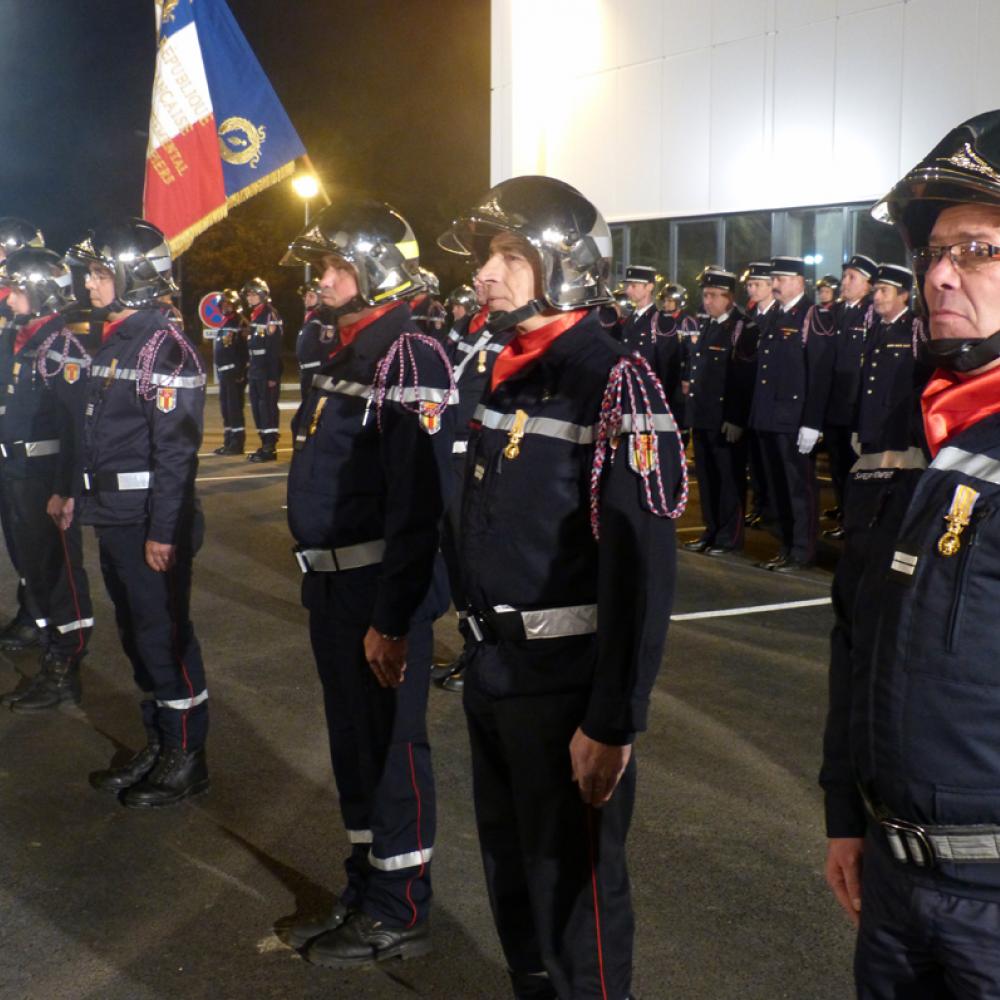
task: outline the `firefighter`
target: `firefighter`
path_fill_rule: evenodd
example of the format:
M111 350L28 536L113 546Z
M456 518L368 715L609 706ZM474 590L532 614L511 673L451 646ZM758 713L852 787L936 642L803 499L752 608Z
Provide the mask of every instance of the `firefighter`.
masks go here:
M277 460L277 441L280 433L278 405L282 367L282 319L270 301L269 285L262 278L254 277L244 284L242 294L248 310L248 379L251 408L261 442L260 448L247 457L250 462L258 463Z
M225 289L221 297L221 308L225 321L216 332L213 351L224 432L224 443L213 452L218 455L243 455L245 446L245 399L248 357L246 322L243 315L242 301L238 292L233 289Z

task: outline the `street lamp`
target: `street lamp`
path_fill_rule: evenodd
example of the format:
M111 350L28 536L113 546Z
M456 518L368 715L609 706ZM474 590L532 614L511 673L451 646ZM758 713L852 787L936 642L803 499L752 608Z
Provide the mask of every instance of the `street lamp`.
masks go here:
M310 173L296 175L292 180L293 191L304 201L304 217L305 227L308 227L310 220L310 202L319 192L319 183L317 178ZM311 276L311 269L308 263L304 267L305 284L308 284Z

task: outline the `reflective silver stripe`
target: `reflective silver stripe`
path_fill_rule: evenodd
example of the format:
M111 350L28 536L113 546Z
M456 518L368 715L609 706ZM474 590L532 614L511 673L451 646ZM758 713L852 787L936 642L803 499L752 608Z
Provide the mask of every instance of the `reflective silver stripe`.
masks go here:
M1000 830L993 828L977 832L933 833L926 834L937 856L942 860L959 862L964 861L1000 861Z
M267 434L280 434L280 427L275 427L273 428L262 428L258 430L258 433L262 435Z
M123 491L148 489L151 481L151 473L147 471L118 473L117 478L118 490Z
M905 451L887 451L861 455L852 467L850 472L871 471L882 469L923 469L927 467L926 458L920 448L912 447Z
M981 454L972 453L953 447L945 447L938 454L929 468L941 471L955 471L960 472L972 478L1000 485L1000 462Z
M43 441L31 442L15 441L10 443L11 445L22 446L24 450L25 457L30 458L47 456L60 453L60 442L57 440L45 440ZM5 458L10 457L6 444L0 443L0 455Z
M4 406L0 406L0 416L4 415L6 411L6 405L2 405Z
M229 429L233 432L242 432L246 431L244 426L240 426L238 427L232 427Z
M503 349L504 345L500 343L490 343L485 346L480 346L478 344L471 344L462 342L457 345L457 350L467 354L473 354L485 351L492 353L500 353Z
M41 619L35 619L35 623L38 628L43 628L47 627L47 620L43 618Z
M460 380L466 367L477 353L481 350L486 349L491 350L495 348L497 350L502 350L503 344L495 344L489 347L485 347L492 339L492 333L487 329L482 331L477 341L471 346L467 347L463 344L459 344L460 348L465 348L467 353L466 358L458 365L454 369L453 374L453 378L457 385Z
M325 375L318 375L313 377L313 387L325 392L349 396L366 398L370 396L372 391L372 386L345 380L335 380Z
M417 867L430 861L433 854L433 846L419 851L414 851L384 859L379 859L369 852L369 862L374 868L384 871L396 871L409 868Z
M153 374L150 378L151 385L181 388L196 388L203 387L206 383L206 376L202 374L194 376L178 376L159 374ZM109 366L95 365L91 369L91 375L100 378L112 378L125 381L137 381L140 373L134 369L113 369Z
M173 700L156 700L157 706L176 710L188 710L201 704L208 699L208 693L206 689L193 698Z
M217 372L222 373L233 369L236 367L235 364L226 364L228 365L217 366Z
M592 444L596 438L596 428L545 417L529 417L524 426L524 434L534 434L569 441L575 444ZM649 415L643 414L623 414L621 428L623 433L676 432L676 423L669 413ZM507 414L487 409L481 404L475 412L474 419L488 429L512 430L516 418L514 414Z
M582 605L548 609L542 609L519 612L522 622L526 639L535 639L556 638L590 634L597 632L597 605ZM493 608L498 614L509 613L517 610L507 605L501 605Z
M386 392L386 398L398 402L427 402L438 403L442 402L447 398L449 405L455 405L459 400L459 395L457 389L453 391L425 386L409 386L402 389L398 386L392 386Z
M385 541L380 539L336 549L306 549L296 551L295 555L302 572L335 572L359 568L377 564L382 561L385 550Z
M249 355L256 356L262 356L267 354L267 349L253 349L249 351Z
M67 634L82 629L94 627L94 618L87 618L56 627L60 634Z
M304 363L300 364L300 369L304 370L306 369L315 368L319 367L322 363L321 361L317 361L313 362Z
M466 454L468 450L468 441L456 441L453 442L453 454Z
M916 569L918 562L918 557L897 551L894 554L890 568L905 575L912 576Z
M371 830L347 830L348 837L350 844L371 844L373 841L373 835Z

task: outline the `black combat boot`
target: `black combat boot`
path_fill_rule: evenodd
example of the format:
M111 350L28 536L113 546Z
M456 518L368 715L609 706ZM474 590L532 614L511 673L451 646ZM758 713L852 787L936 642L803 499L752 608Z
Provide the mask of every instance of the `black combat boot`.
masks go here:
M231 447L232 433L228 430L224 430L224 440L222 445L214 450L213 454L221 456L231 454L232 452Z
M245 434L242 432L234 432L228 447L228 454L239 455L243 455L245 450Z
M139 783L154 767L158 759L161 747L158 734L150 731L147 735L147 744L121 765L91 772L89 776L89 782L95 789L116 794Z
M41 630L32 622L15 617L12 621L7 624L0 632L0 650L11 652L19 651L41 645Z
M275 446L263 446L255 452L248 456L248 461L255 463L259 463L271 461L276 461L277 458Z
M127 789L121 797L122 804L131 808L153 808L169 806L179 802L188 797L202 793L208 789L209 781L204 747L189 751L176 747L163 747L154 767L143 780Z
M49 650L42 657L40 671L22 691L6 696L12 712L31 713L55 708L64 703L79 704L81 699L80 658L76 656L69 656Z
M431 950L428 920L408 928L390 927L362 912L357 912L344 921L342 925L321 935L308 946L305 955L311 963L330 968L353 968L394 958L410 959L428 954Z
M335 930L341 926L349 916L358 912L338 900L327 915L303 919L283 927L276 927L276 932L278 936L294 949L299 949L304 947L315 938L329 931Z

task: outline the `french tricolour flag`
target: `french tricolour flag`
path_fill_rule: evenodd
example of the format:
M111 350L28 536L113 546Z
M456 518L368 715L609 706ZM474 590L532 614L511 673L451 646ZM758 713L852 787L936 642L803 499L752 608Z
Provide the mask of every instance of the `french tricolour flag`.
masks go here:
M182 253L199 234L228 213L228 209L294 172L296 159L306 151L257 60L223 0L154 0L157 21L158 51L151 110L143 214L164 232L175 255Z

